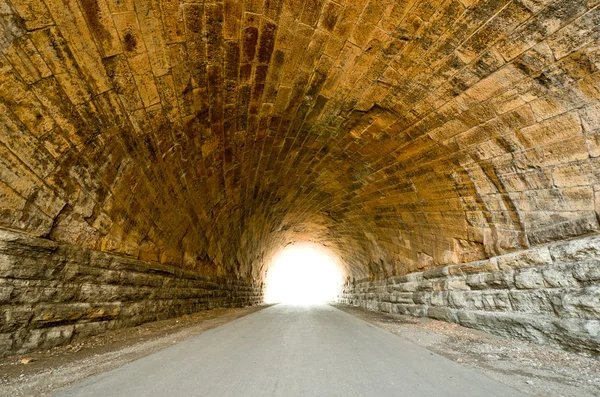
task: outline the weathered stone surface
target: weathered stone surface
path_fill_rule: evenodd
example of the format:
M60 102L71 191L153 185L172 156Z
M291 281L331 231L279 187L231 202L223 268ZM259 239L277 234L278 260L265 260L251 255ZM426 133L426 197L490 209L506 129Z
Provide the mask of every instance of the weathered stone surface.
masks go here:
M261 281L275 252L292 242L311 241L325 244L338 257L350 280L394 278L384 289L392 295L409 292L428 303L427 294L445 291L530 290L592 286L600 279L597 268L600 203L600 81L597 45L600 13L597 1L418 0L410 1L330 1L154 0L117 1L91 0L0 0L0 281L0 304L78 303L158 301L176 305L179 296L194 308L242 300L246 291L230 282L239 279L251 286ZM14 230L45 239L33 244L2 230ZM132 317L134 323L154 316L132 311ZM411 312L427 313L420 303ZM548 248L541 245L574 239Z
M595 260L593 261L585 261L581 263L576 263L573 267L573 275L576 280L583 282L596 282L600 281L600 261Z
M552 258L547 247L541 247L541 248L517 253L510 255L505 255L498 258L498 264L500 269L511 269L542 266L552 261Z
M576 262L588 259L596 259L600 258L600 237L596 236L587 238L574 240L559 244L551 248L550 252L554 260L558 262Z
M96 250L116 253L214 277L263 277L270 256L291 241L324 241L341 259L346 271L357 279L401 275L419 270L433 271L440 265L469 263L536 245L598 231L599 80L596 51L598 10L595 2L532 2L509 6L506 1L416 1L407 6L385 6L383 2L251 2L236 0L199 2L138 0L131 2L80 0L2 0L0 75L0 226ZM531 252L531 258L506 258L531 268L548 254ZM451 269L464 273L477 270L477 266Z
M600 352L600 280L598 276L599 262L593 259L595 250L600 247L600 240L595 235L578 240L534 248L524 251L500 256L488 261L478 261L471 264L451 265L448 270L426 271L421 275L414 273L404 279L394 278L351 284L346 284L338 299L343 302L373 310L388 310L390 301L393 313L430 317L488 331L497 334L559 345L566 348L582 351ZM418 288L424 280L434 286L433 290ZM377 292L386 286L391 286L389 293L384 294ZM370 293L364 293L364 284L369 284Z
M48 328L34 329L26 333L16 333L14 334L12 350L4 353L22 353L37 349L45 349L65 344L70 342L73 335L74 329L74 325L67 325Z
M524 270L520 270L515 273L515 284L517 288L522 289L538 289L544 287L544 280L540 270L538 269L526 269Z
M0 258L0 268L5 269L0 278L0 336L1 354L22 353L35 349L51 347L67 343L73 339L97 334L107 330L136 325L211 308L251 305L262 302L262 283L237 279L221 279L202 276L192 273L189 277L166 266L133 260L114 255L100 253L69 245L50 243L46 240L4 230L0 235L0 247L18 247L14 250L6 249Z

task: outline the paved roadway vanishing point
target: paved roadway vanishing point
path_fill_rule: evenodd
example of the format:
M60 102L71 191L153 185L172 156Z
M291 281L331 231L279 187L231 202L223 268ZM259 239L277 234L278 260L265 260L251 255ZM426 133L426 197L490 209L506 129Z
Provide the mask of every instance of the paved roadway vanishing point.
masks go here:
M511 397L523 396L513 389L423 348L328 305L296 306L279 304L249 315L106 373L90 378L59 394L59 396L135 397L140 396L264 397L279 396L284 397L341 396L345 397L366 396L387 397L494 396Z

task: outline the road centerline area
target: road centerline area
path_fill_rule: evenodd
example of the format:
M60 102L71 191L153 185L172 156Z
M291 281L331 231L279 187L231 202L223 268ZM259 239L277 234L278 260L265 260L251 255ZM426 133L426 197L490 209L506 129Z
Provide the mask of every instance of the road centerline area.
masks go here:
M245 396L345 396L396 396L418 397L433 396L491 396L514 397L523 395L513 389L399 337L328 305L300 306L280 304L249 315L98 376L92 377L57 395L62 396Z

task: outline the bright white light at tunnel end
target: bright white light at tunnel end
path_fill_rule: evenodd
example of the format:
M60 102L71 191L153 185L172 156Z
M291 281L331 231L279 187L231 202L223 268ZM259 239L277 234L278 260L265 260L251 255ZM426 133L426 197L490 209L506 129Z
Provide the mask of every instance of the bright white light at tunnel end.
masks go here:
M334 300L339 293L344 280L339 261L334 255L323 247L317 244L304 243L287 246L274 256L266 275L265 303L280 303L300 305L318 304Z

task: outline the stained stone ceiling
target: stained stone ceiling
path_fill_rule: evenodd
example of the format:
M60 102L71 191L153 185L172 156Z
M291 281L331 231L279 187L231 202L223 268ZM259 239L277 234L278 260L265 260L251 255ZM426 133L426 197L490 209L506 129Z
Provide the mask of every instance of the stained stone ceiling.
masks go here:
M313 241L324 245L341 257L348 275L357 278L403 274L441 264L466 262L598 230L594 189L599 183L600 74L600 11L597 0L471 0L401 1L377 0L0 0L0 226L76 245L174 265L206 274L261 278L271 254L292 241Z

